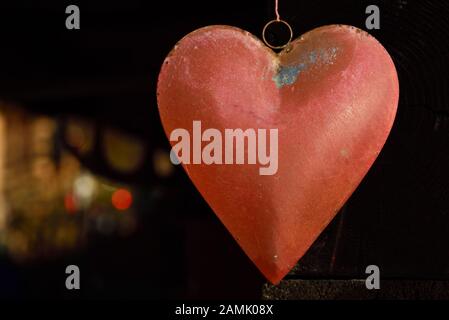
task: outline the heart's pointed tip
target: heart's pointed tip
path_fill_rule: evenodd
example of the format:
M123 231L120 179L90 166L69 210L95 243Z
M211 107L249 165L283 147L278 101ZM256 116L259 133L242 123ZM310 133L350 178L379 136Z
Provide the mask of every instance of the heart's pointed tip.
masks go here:
M285 273L272 275L265 275L265 278L273 285L279 285L280 283L287 274L288 272Z
M282 280L285 277L283 276L279 278L267 278L267 279L271 284L275 286L279 285Z
M291 268L286 268L285 266L277 265L273 265L269 267L271 268L261 269L260 270L263 275L270 283L274 285L278 285L289 272L290 272Z

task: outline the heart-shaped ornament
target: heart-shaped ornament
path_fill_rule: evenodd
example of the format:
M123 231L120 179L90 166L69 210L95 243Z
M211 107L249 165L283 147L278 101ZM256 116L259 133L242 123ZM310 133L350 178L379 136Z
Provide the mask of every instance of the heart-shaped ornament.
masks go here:
M399 86L395 67L389 55L379 42L362 30L349 26L331 25L314 29L295 40L278 55L245 30L227 26L210 26L196 30L182 39L165 59L158 80L158 106L164 128L173 146L179 145L184 136L177 129L185 129L192 144L178 153L178 157L191 160L182 162L185 170L202 195L245 252L271 283L278 283L304 254L357 187L382 149L392 126L397 109ZM265 146L257 144L257 148L271 156L272 162L267 162L267 157L257 157L256 163L249 161L255 150L245 149L245 164L225 164L228 153L237 158L237 144L226 144L226 129L254 130L253 141L248 134L245 146L264 140L260 137L266 128ZM212 163L200 157L207 149L216 161ZM269 135L270 129L276 129L277 137ZM211 152L212 140L216 148ZM278 149L270 148L277 142ZM207 129L216 129L205 134Z

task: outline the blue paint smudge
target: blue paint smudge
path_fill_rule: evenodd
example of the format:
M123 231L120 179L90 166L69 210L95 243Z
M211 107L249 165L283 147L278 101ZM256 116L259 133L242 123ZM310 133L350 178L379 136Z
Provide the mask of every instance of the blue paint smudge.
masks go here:
M321 62L321 64L326 64L331 63L335 56L338 50L336 47L326 49L321 49L317 51L312 51L308 54L308 62L307 60L307 54L301 57L302 61L307 61L306 63L301 63L297 65L291 66L280 66L277 71L275 77L274 75L272 79L275 83L278 89L284 87L282 86L291 85L295 83L300 73L315 64Z
M292 85L296 81L298 76L300 72L304 70L306 66L304 63L302 63L296 66L281 66L278 70L276 74L273 78L273 80L278 88L280 88L286 85Z
M315 63L317 58L317 55L315 51L312 51L309 56L309 59L311 63Z

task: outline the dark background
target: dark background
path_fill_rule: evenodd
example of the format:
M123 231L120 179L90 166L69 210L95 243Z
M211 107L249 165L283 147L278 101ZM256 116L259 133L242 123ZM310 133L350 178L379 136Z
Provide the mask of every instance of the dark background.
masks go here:
M381 14L381 30L369 30L386 48L395 62L400 82L400 99L397 117L389 139L379 158L352 197L286 279L341 279L364 278L366 265L377 264L384 279L449 279L449 3L443 0L325 1L280 0L279 8L282 18L290 23L296 36L321 25L342 23L365 29L365 7L370 4L378 4ZM274 18L274 1L141 1L137 0L117 1L0 1L0 100L22 104L30 113L50 115L62 123L67 115L79 115L93 120L98 128L108 125L141 137L150 149L169 148L159 120L156 102L156 83L160 65L172 46L186 34L202 26L213 24L234 25L259 36L265 23ZM81 163L95 173L144 189L157 190L155 198L137 203L141 218L138 231L126 240L100 237L90 239L88 247L77 252L27 264L17 264L5 257L0 258L0 296L38 298L260 298L264 279L221 224L179 167L171 178L161 179L154 174L149 156L146 165L136 174L126 175L110 169L96 153L85 158L80 156ZM80 291L65 290L65 267L68 263L80 266L82 287ZM77 4L81 11L81 30L67 30L65 9L68 4Z

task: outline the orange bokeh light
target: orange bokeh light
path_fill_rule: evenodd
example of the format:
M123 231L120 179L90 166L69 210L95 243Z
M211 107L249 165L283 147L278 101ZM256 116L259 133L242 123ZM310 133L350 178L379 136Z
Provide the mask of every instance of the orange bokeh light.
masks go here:
M132 202L132 193L125 189L118 189L113 193L112 198L112 203L114 207L118 210L122 210L120 211L126 210L131 206Z
M65 208L68 213L73 214L78 210L76 203L75 197L74 197L73 193L69 192L71 193L67 193L64 198L64 202Z

